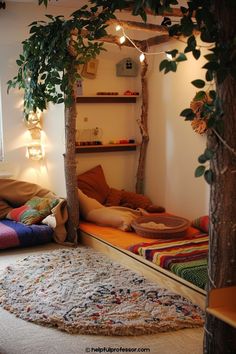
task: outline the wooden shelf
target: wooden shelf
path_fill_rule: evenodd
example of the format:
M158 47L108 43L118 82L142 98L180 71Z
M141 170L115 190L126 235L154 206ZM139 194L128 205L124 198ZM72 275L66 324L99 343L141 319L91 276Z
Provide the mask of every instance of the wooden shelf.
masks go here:
M233 287L220 288L216 289L212 289L209 294L209 305L206 310L209 313L213 315L228 324L236 328L236 286L231 286Z
M107 152L126 151L133 151L137 149L138 144L109 144L105 145L90 145L80 146L76 146L76 153L86 153L103 152Z
M79 103L134 103L136 102L136 98L140 96L136 95L95 95L91 95L89 96L79 96L76 98L76 102Z

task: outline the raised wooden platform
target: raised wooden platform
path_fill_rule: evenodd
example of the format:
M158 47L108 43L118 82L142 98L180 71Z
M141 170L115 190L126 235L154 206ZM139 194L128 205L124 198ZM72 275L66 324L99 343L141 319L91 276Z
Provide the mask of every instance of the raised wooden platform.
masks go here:
M82 244L93 248L105 254L115 261L132 270L137 272L152 281L157 282L161 286L169 289L190 299L194 303L198 305L203 309L205 309L206 295L205 291L188 282L183 279L178 277L174 274L148 261L142 257L131 252L117 247L112 245L105 241L100 239L94 235L89 234L84 231L80 231L79 239Z

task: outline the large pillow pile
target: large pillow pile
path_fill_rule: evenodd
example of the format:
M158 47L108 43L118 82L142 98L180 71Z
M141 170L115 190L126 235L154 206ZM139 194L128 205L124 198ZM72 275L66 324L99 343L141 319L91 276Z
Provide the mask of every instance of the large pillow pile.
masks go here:
M77 178L77 185L80 190L89 197L95 199L100 203L107 206L120 206L132 209L137 209L141 208L151 213L160 213L165 211L165 208L152 204L151 200L147 196L140 194L123 190L118 190L114 188L110 188L106 181L104 173L101 165L99 165L81 174Z
M95 224L117 228L123 231L131 231L131 224L137 217L141 215L140 213L132 210L128 210L128 208L116 207L106 207L93 198L91 198L86 195L78 188L78 195L79 199L81 216L86 220Z
M17 208L13 208L7 215L6 218L12 220L23 223L23 224L30 225L39 223L46 217L50 214L52 209L59 203L59 199L53 198L44 198L35 196L28 201L23 205Z

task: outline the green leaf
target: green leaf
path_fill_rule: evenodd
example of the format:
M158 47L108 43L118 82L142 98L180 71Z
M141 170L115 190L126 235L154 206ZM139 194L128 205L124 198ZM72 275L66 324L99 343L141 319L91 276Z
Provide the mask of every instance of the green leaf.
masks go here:
M176 62L180 62L188 60L187 59L186 55L184 53L180 53L178 57L176 58Z
M219 65L218 62L214 62L212 61L207 63L202 67L208 70L217 71L215 70L219 69Z
M178 50L176 49L170 51L166 51L167 54L170 54L174 59L178 53Z
M209 54L203 56L209 61L217 61L217 59L216 55L212 53L213 54Z
M17 65L20 66L24 63L22 61L18 59L19 60L16 60Z
M171 71L176 72L177 68L177 63L174 61L169 61L170 72Z
M206 162L207 160L204 154L200 155L198 158L198 162L202 164Z
M216 99L216 91L214 90L210 90L209 93L210 98L214 100Z
M180 7L182 14L186 14L188 11L189 10L185 7L182 6Z
M206 92L204 91L200 91L198 92L197 92L194 98L195 101L198 101L204 99L206 96Z
M196 116L195 115L191 108L186 108L188 109L184 109L180 114L180 116L185 117L185 120L194 120L192 119Z
M169 29L169 35L172 36L180 34L180 26L179 24L176 24L172 25Z
M196 178L197 177L200 177L204 174L206 167L203 165L199 165L196 169L194 174Z
M207 70L206 75L205 76L207 81L212 81L213 79L213 72L211 70Z
M192 52L193 55L196 60L200 58L199 57L201 56L201 51L198 49L194 49Z
M212 150L207 148L206 150L205 148L204 155L208 161L209 160L212 159L213 155L214 155L214 151L212 151Z
M205 179L208 184L212 184L214 180L214 175L212 170L210 169L209 169L205 171L204 176Z
M165 69L166 69L166 67L169 62L166 58L165 60L161 61L160 65L159 66L159 71L161 71Z
M181 20L181 27L183 35L187 36L191 36L194 26L192 21L190 17L184 15Z
M203 88L205 85L205 81L204 81L200 79L196 79L198 80L194 80L191 82L193 86L197 87L198 88Z

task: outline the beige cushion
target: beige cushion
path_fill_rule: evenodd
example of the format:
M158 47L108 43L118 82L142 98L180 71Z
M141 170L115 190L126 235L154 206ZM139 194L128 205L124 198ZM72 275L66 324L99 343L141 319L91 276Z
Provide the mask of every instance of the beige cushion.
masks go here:
M99 225L108 226L120 229L124 231L131 231L131 222L135 219L142 214L138 211L134 211L128 208L116 207L106 207L101 204L96 200L87 196L78 188L79 203L80 207L80 212L83 218L88 221L92 222Z
M88 213L92 210L98 209L101 208L105 208L104 206L95 199L89 197L85 194L79 189L78 188L79 206L81 215L86 221L87 219Z
M105 208L95 209L90 211L87 216L87 220L91 222L93 222L100 225L113 227L125 231L131 231L131 225L132 221L136 218L136 216L130 212L123 212L119 210L115 210L109 207L103 207Z

